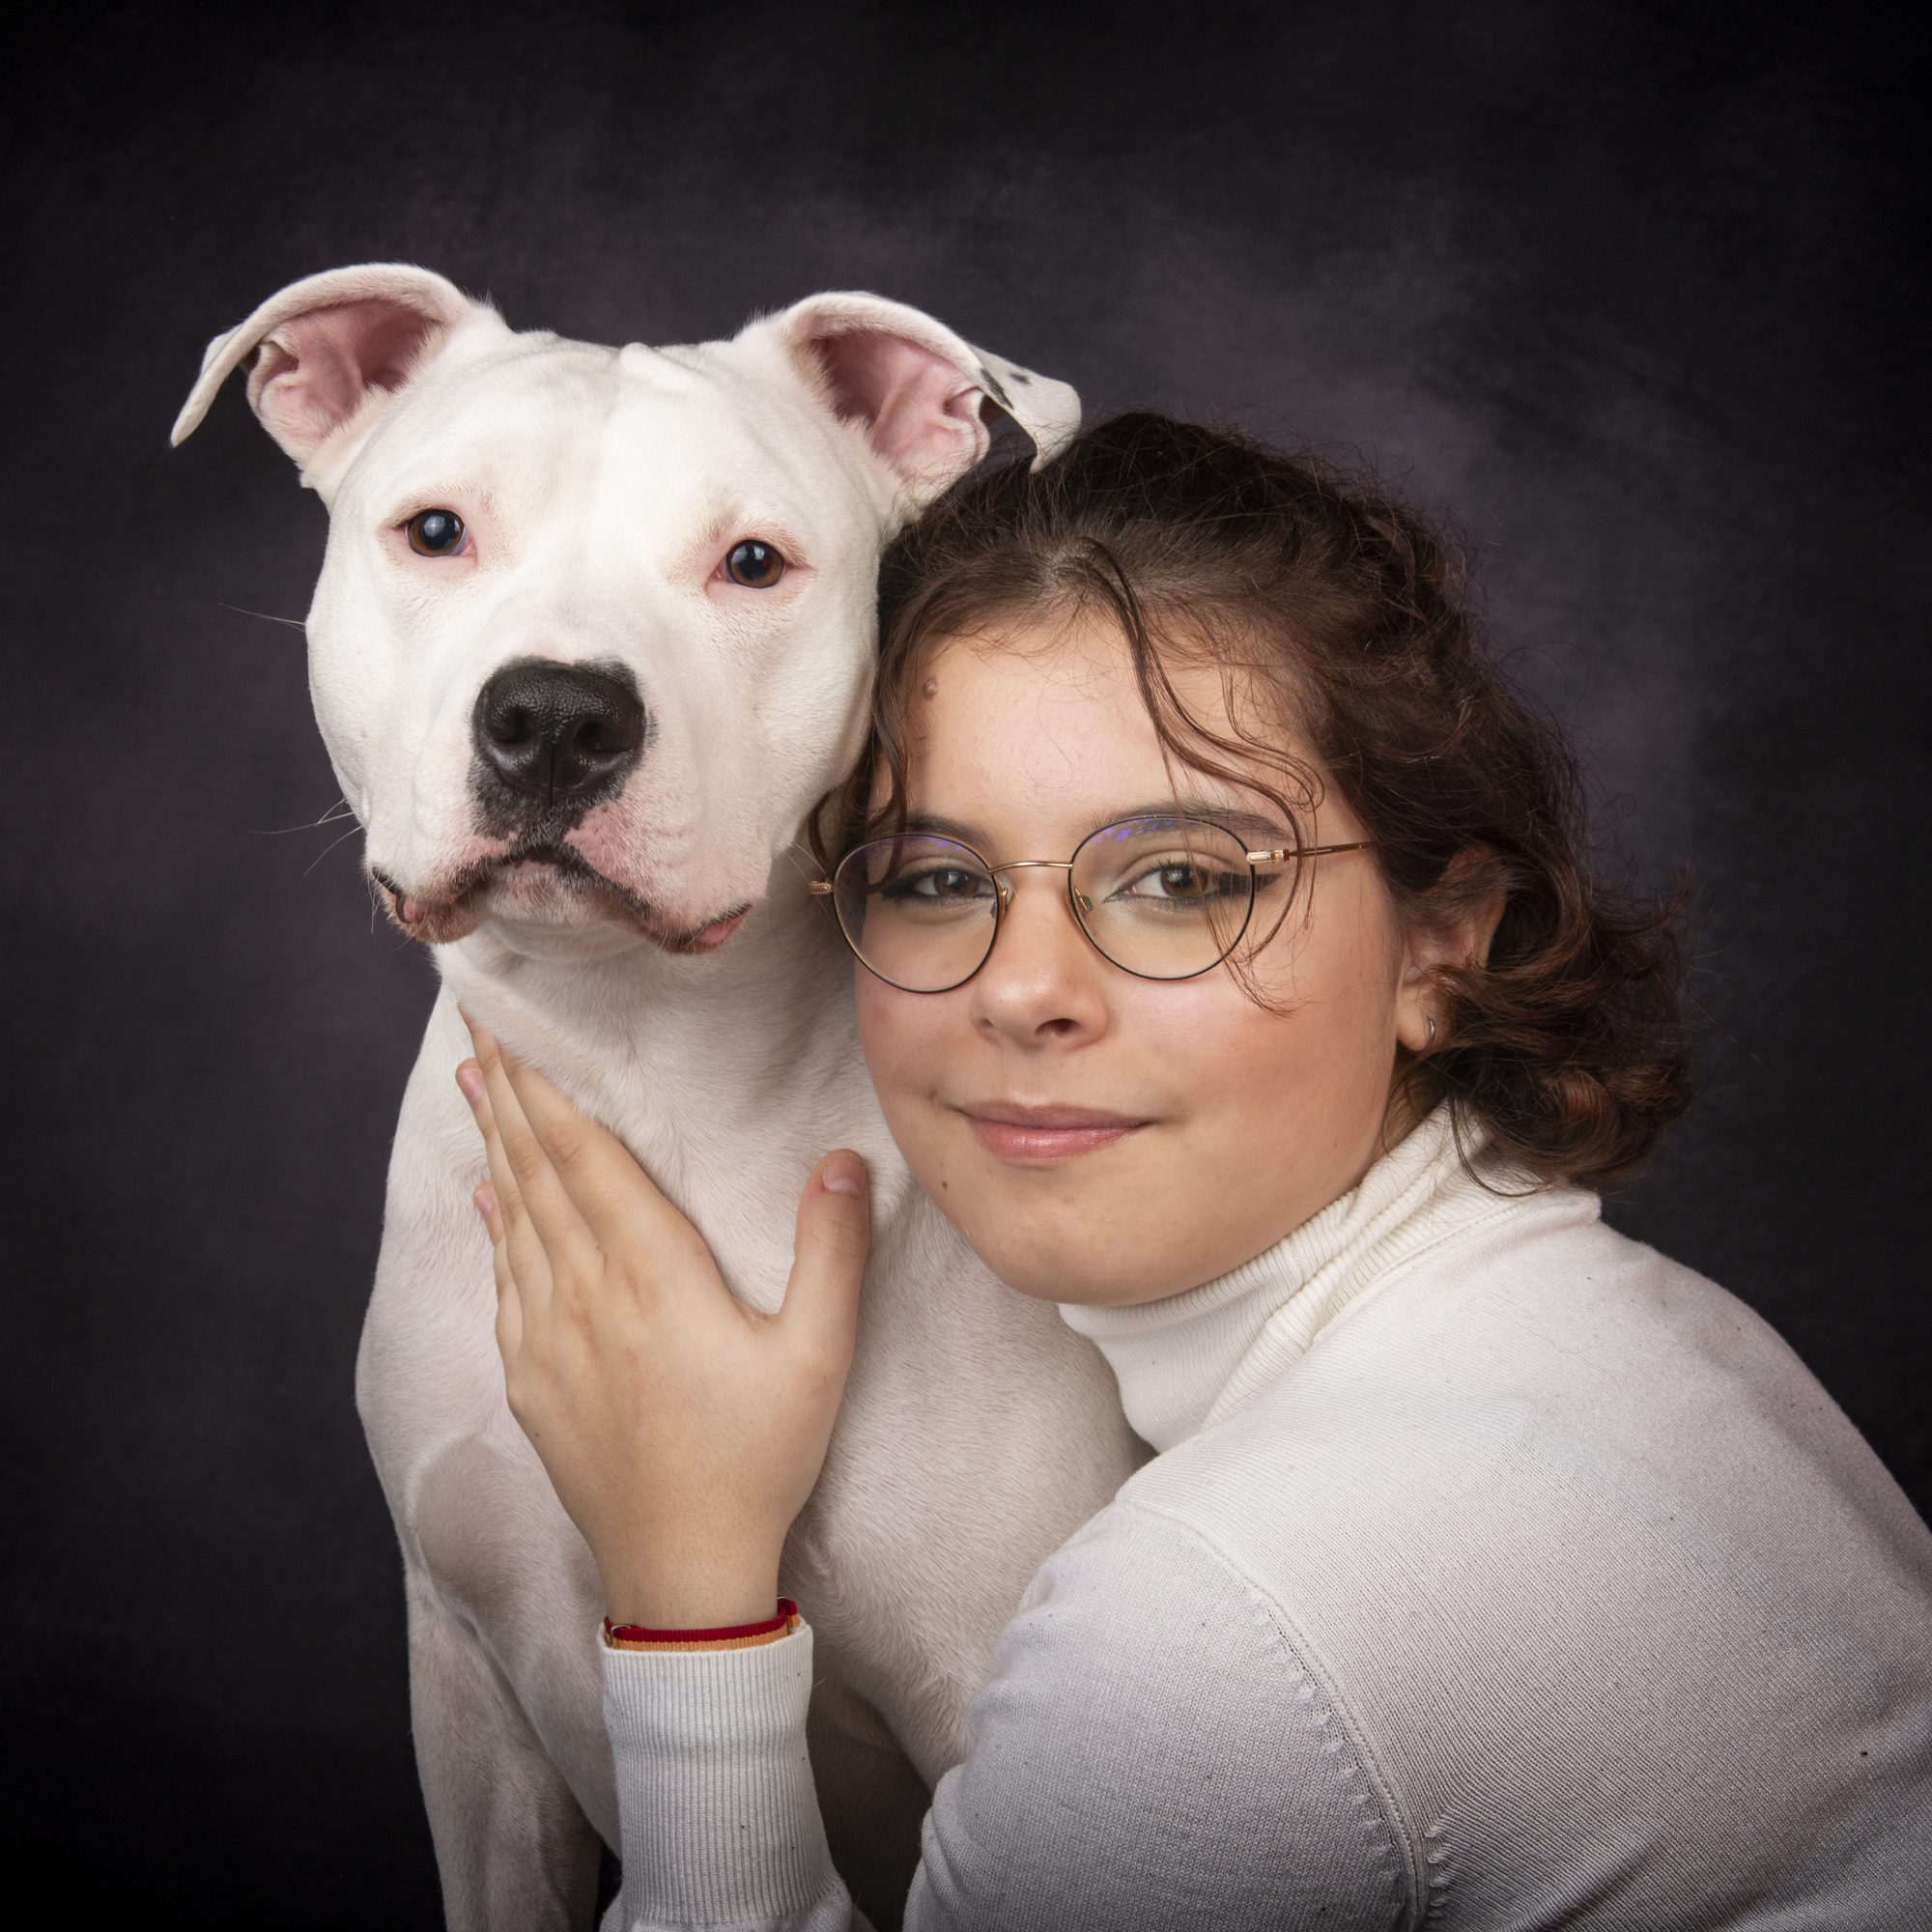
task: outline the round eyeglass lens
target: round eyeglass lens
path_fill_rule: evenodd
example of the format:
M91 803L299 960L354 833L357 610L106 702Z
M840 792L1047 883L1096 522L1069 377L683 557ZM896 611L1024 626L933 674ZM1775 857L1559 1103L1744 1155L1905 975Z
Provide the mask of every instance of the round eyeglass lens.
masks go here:
M876 840L849 852L834 875L834 902L842 931L863 963L887 983L914 992L944 992L969 980L985 960L997 931L998 889L983 861L967 847L947 839L921 836Z
M1254 905L1257 879L1242 842L1216 825L1177 815L1138 818L1104 827L1082 843L1074 857L1069 882L1075 912L1100 952L1126 971L1150 980L1181 980L1207 972L1232 952L1246 930Z

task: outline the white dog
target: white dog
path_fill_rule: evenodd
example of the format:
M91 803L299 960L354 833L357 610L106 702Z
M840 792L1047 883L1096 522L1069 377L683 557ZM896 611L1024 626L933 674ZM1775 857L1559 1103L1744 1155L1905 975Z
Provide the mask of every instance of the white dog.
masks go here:
M483 1159L451 1072L469 1049L458 999L613 1128L707 1237L733 1291L767 1311L782 1296L797 1193L824 1150L850 1145L871 1163L875 1233L857 1357L826 1470L789 1543L783 1581L818 1633L812 1756L836 1849L861 1895L902 1899L927 1787L966 1751L965 1703L987 1674L991 1644L1040 1560L1109 1497L1138 1459L1106 1367L1045 1308L996 1285L912 1182L883 1127L855 1040L848 956L808 891L800 827L860 745L873 651L876 563L885 538L987 451L989 399L1050 454L1078 424L1074 392L980 353L923 313L866 295L822 295L702 347L611 349L521 332L428 270L379 264L298 281L211 345L173 439L191 433L228 374L246 363L251 406L331 512L327 552L308 621L314 706L346 799L366 830L366 866L404 929L437 946L443 984L404 1105L390 1174L384 1247L358 1364L357 1400L405 1553L416 1747L451 1925L520 1932L589 1921L602 1841L618 1839L594 1641L602 1605L594 1567L503 1401L488 1246L470 1203Z

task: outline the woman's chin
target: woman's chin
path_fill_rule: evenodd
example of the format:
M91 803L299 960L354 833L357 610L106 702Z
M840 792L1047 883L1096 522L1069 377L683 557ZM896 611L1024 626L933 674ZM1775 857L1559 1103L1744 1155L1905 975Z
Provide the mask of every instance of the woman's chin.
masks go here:
M1170 1271L1151 1266L1146 1253L1099 1253L1091 1239L1020 1239L988 1244L972 1243L991 1272L1008 1288L1039 1301L1094 1306L1135 1305L1176 1293L1195 1285L1191 1280L1169 1279Z

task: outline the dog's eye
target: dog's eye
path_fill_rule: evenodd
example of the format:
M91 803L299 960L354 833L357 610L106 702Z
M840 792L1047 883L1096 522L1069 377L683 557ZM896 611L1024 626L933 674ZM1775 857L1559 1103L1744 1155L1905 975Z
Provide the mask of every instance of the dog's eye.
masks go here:
M464 539L465 527L461 519L452 511L442 508L431 508L419 512L410 519L406 526L411 547L416 554L427 556L447 556L458 551Z
M724 568L731 581L748 587L770 588L779 582L786 567L784 557L773 545L757 540L746 540L736 545L727 555Z

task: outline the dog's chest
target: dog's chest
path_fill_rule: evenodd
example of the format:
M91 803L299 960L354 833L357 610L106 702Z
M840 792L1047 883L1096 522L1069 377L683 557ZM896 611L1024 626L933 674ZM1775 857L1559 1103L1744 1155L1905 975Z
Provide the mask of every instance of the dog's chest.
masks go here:
M795 1221L800 1196L817 1161L836 1147L853 1148L867 1159L875 1231L882 1232L903 1216L914 1189L855 1055L849 1074L838 1065L820 1066L802 1079L785 1081L781 1091L747 1092L722 1072L708 1081L699 1067L674 1086L667 1080L606 1080L604 1093L585 1098L637 1157L650 1178L704 1237L729 1289L750 1305L770 1313L781 1305L792 1264Z

